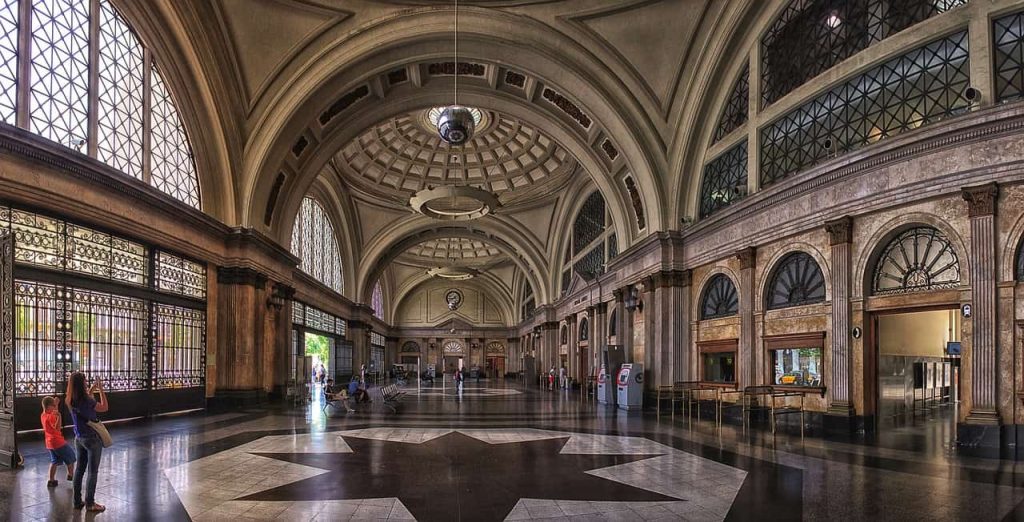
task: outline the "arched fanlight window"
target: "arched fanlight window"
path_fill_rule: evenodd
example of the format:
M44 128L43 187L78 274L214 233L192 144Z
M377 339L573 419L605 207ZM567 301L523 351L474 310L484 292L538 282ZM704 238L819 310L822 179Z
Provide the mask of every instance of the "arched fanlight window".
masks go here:
M304 197L293 227L291 243L291 252L301 259L300 269L336 292L343 293L344 285L341 256L334 227L329 217L321 205L311 197Z
M600 192L596 191L589 195L578 212L572 226L571 239L564 252L561 291L563 295L568 289L573 273L579 274L583 279L588 281L603 273L607 262L618 254L617 240L610 213Z
M0 0L0 121L23 128L64 146L95 158L128 175L146 182L174 198L196 208L201 206L199 185L191 146L179 113L154 58L118 11L106 0L45 0ZM20 33L30 27L31 34Z
M913 292L939 289L954 288L960 286L960 267L956 252L950 241L941 231L929 226L919 226L901 232L887 244L876 265L873 280L873 293L878 295Z
M579 332L579 341L589 341L589 322L588 318L584 318L580 321Z
M401 348L401 352L406 353L416 353L420 352L420 348L418 343L414 341L406 341Z
M384 306L381 285L379 281L374 286L371 297L371 306L374 316L382 320L384 316Z
M767 309L776 309L822 302L825 300L825 281L821 270L815 259L805 252L794 252L787 255L779 262L771 276L770 283L767 288L766 305Z
M701 299L701 319L703 320L730 316L738 314L738 294L735 286L729 277L723 274L716 274L705 286Z
M609 336L617 336L617 310L613 309L609 315L609 321L608 328Z

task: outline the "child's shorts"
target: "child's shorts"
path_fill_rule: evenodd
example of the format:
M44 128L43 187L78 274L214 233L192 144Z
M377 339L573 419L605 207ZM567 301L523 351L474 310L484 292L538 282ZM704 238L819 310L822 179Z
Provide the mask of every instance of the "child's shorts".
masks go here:
M68 465L76 463L76 456L74 451L69 444L65 444L58 449L49 449L50 461L53 464L63 464Z

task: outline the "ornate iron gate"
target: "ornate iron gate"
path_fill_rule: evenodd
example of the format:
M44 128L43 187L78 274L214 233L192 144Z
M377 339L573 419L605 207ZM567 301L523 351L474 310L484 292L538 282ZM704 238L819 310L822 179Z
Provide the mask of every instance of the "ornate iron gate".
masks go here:
M20 464L20 456L18 455L14 421L15 385L14 316L13 289L14 285L13 273L14 263L14 233L4 233L0 238L0 463L9 467L14 467Z

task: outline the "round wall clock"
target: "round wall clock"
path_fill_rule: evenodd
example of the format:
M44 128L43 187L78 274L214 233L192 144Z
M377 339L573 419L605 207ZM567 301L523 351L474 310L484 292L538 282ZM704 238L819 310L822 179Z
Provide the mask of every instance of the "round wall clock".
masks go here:
M445 300L447 304L449 309L453 311L459 308L463 301L463 296L461 292L455 289L451 289L446 292L445 296Z

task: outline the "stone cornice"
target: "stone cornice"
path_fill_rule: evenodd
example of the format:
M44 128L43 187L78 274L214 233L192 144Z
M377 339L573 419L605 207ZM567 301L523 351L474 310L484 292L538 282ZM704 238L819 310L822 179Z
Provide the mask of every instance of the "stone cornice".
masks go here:
M268 280L267 276L249 267L219 267L217 271L217 283L223 285L247 285L259 288L264 286Z
M962 197L967 202L969 217L991 216L995 214L996 208L996 203L999 191L997 184L993 182L984 185L972 187L966 187L962 189Z

